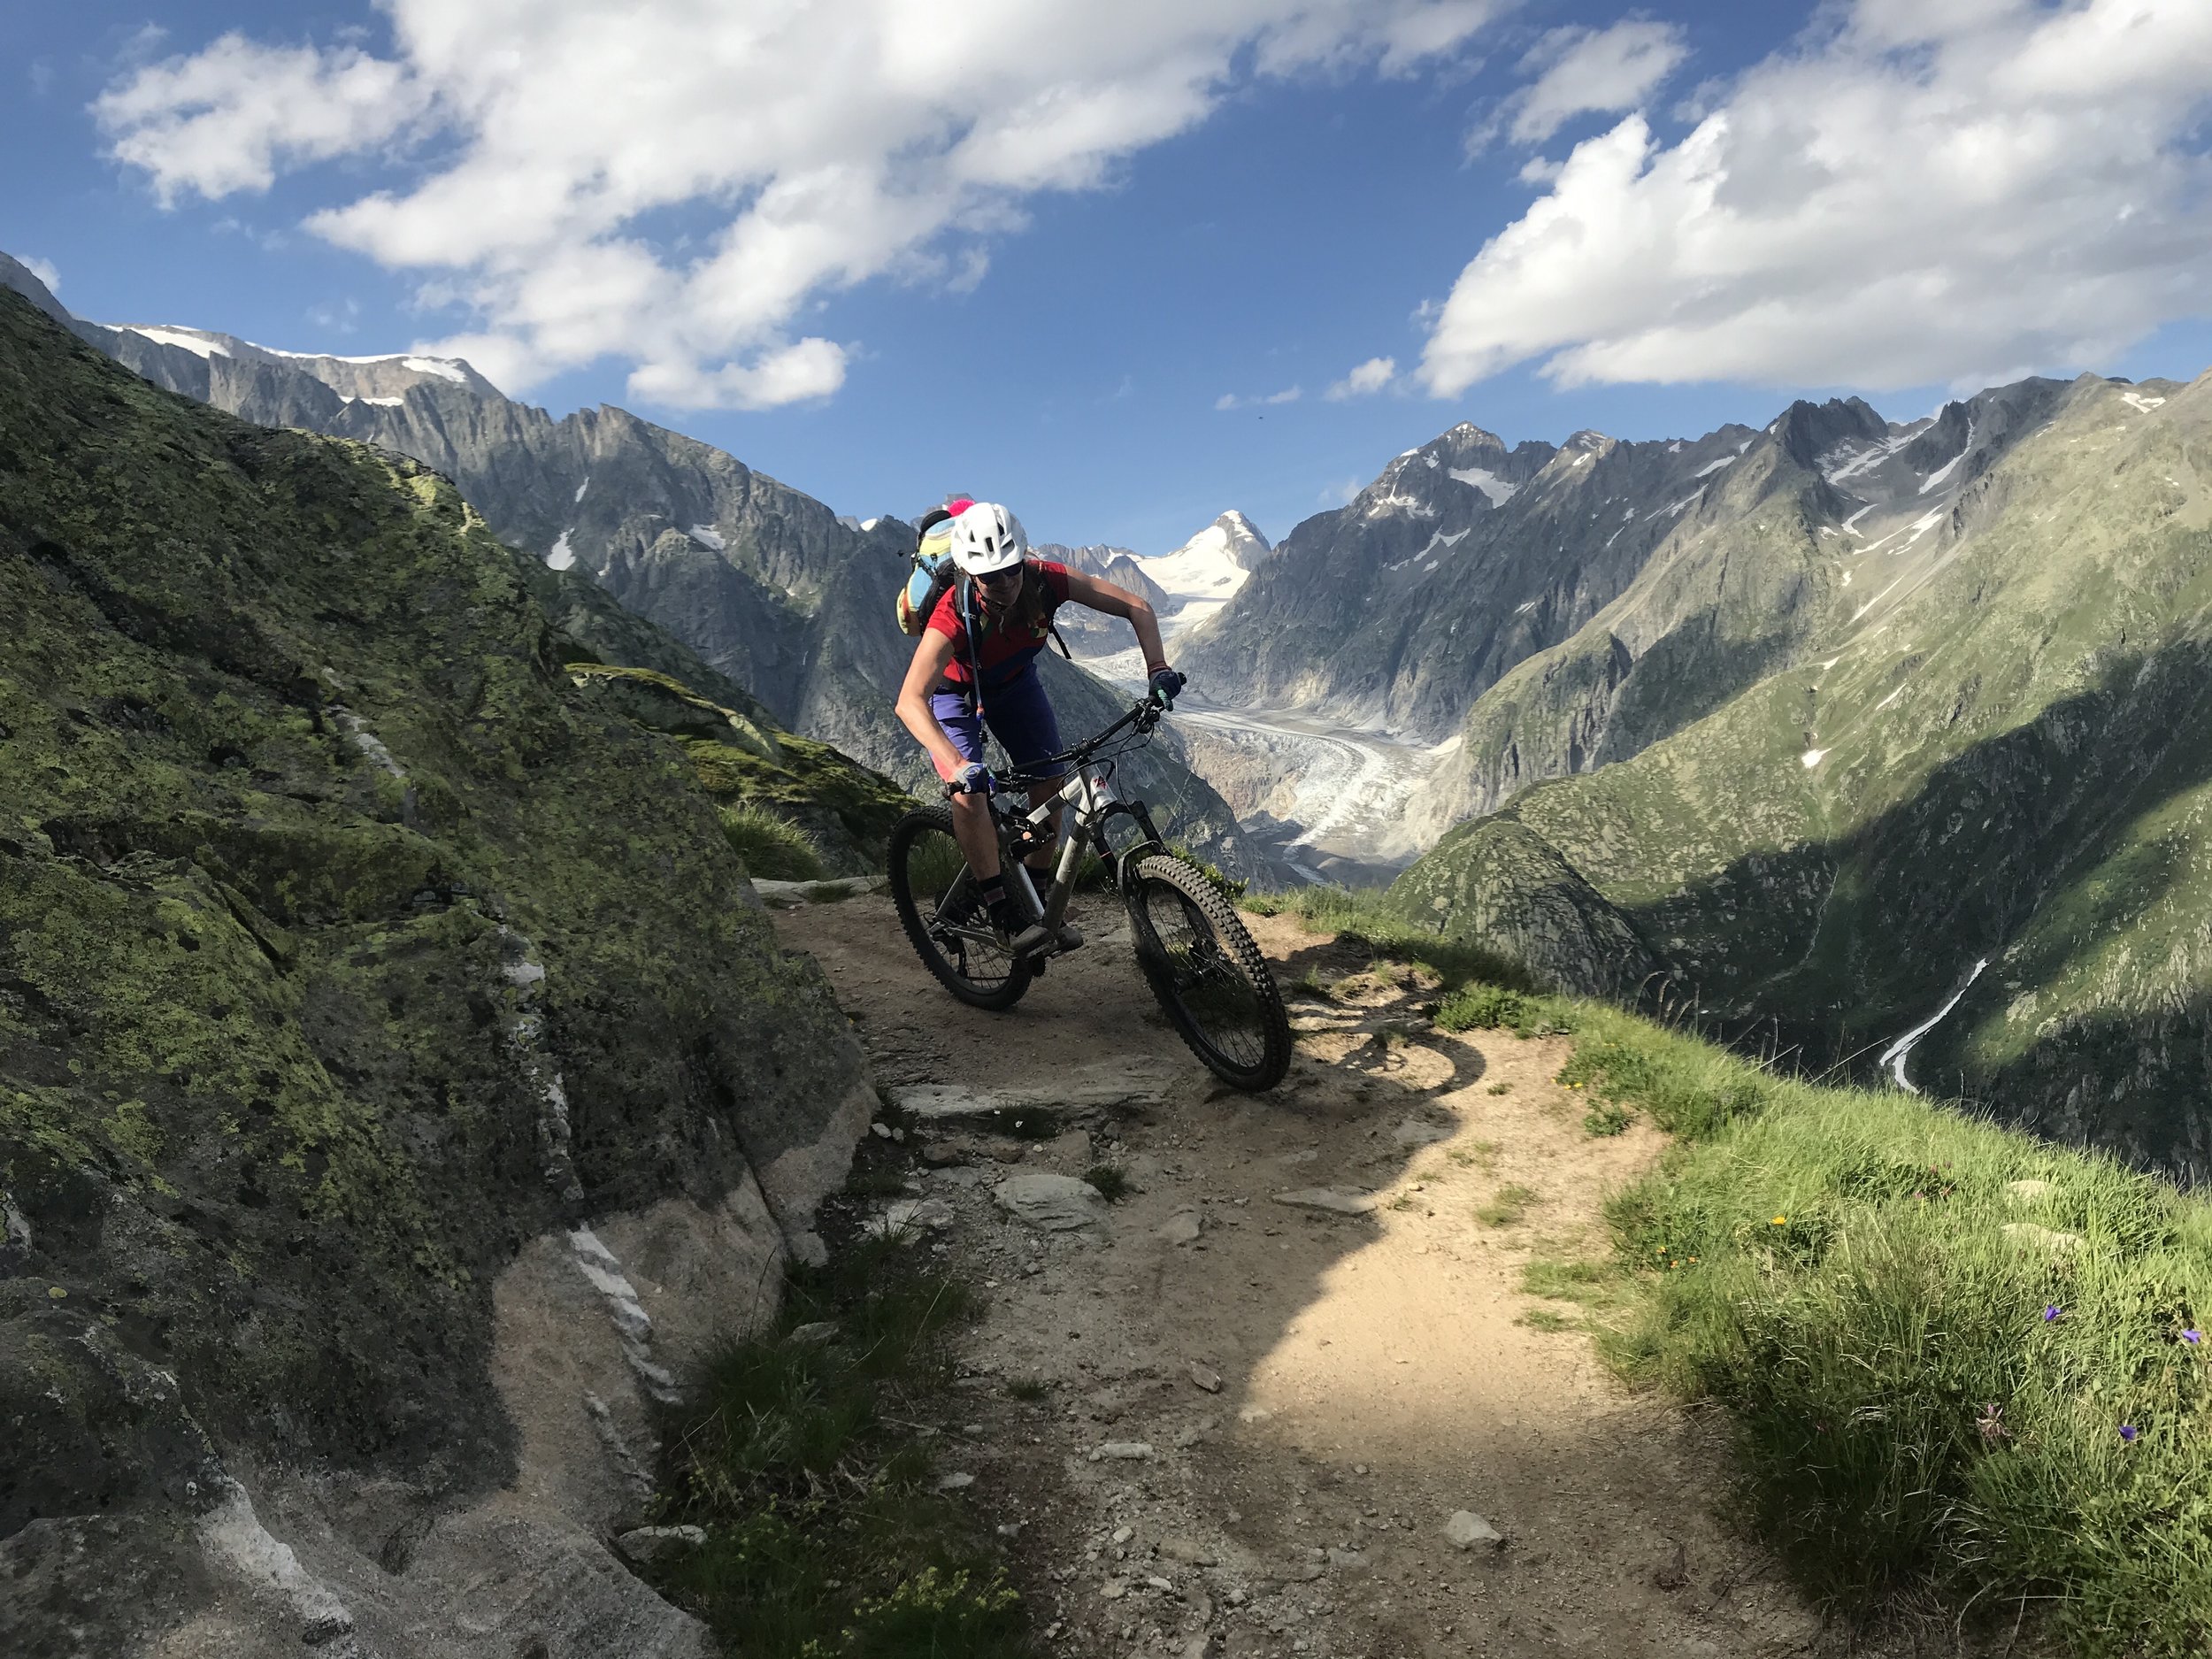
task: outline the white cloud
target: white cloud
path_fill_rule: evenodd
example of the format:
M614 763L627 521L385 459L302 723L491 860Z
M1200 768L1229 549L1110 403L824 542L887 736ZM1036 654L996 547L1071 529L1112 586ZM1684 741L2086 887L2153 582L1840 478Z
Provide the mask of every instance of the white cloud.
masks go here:
M1298 402L1302 396L1302 388L1297 384L1279 391L1263 396L1240 396L1234 394L1224 394L1215 401L1214 409L1224 411L1249 407L1280 405Z
M2031 370L2097 366L2165 320L2205 313L2212 289L2212 171L2193 135L2212 90L2212 6L2186 0L1856 0L1822 29L1719 88L1695 130L1669 147L1640 113L1575 148L1547 195L1486 245L1460 275L1427 345L1418 374L1440 396L1532 358L1558 384L1729 379L1878 389L1936 381L1976 383Z
M115 134L114 156L147 172L165 206L188 189L211 198L243 189L266 190L281 165L313 161L365 149L392 137L423 111L426 89L399 65L371 58L357 49L267 48L233 32L196 55L148 65L104 93L92 107L104 130Z
M1687 56L1679 26L1666 22L1629 19L1601 31L1571 27L1551 31L1531 54L1523 67L1542 70L1537 80L1514 100L1510 134L1520 144L1543 143L1573 116L1593 112L1617 112L1638 108Z
M831 391L842 376L845 349L823 338L791 339L795 321L826 293L877 277L950 283L981 280L991 240L1020 228L1025 196L1110 184L1127 157L1195 126L1249 77L1367 69L1402 74L1454 50L1512 0L1131 0L1110 8L1075 0L844 0L837 5L703 5L696 0L379 0L391 24L392 53L263 47L237 35L134 72L95 106L119 158L144 172L163 200L265 189L281 172L326 157L392 150L416 161L405 184L347 202L308 221L329 241L423 275L426 295L457 297L480 319L468 342L486 371L511 390L605 355L632 361L637 396L754 406ZM652 239L672 221L695 234L680 250Z
M1378 357L1359 364L1342 380L1332 385L1325 396L1332 401L1341 401L1348 398L1375 394L1386 388L1394 377L1397 366L1394 357Z
M1324 488L1317 497L1318 503L1325 507L1342 507L1355 499L1365 487L1364 481L1356 477L1349 477L1339 482Z
M58 295L61 286L61 278L57 266L48 260L35 256L23 256L18 261L35 277L52 294Z

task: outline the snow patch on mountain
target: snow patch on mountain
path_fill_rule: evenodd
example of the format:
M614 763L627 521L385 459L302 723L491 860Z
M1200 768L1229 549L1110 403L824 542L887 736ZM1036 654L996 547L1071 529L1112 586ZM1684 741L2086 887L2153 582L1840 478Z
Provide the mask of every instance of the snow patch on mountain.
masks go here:
M218 356L228 357L234 355L224 344L196 332L170 327L124 325L123 331L138 334L156 343L180 348L208 360Z
M1960 451L1942 466L1928 475L1919 487L1918 494L1924 495L1940 487L1971 450L1974 440L1974 424L1970 419L1965 441Z
M1503 506L1517 491L1519 487L1483 468L1455 468L1448 471L1454 480L1479 489L1488 498L1493 506Z
M549 568L557 571L564 571L572 568L575 563L575 554L571 543L572 530L565 530L548 554L545 562Z
M1142 572L1172 599L1185 602L1171 614L1173 622L1185 627L1213 613L1241 588L1253 568L1273 551L1267 540L1243 513L1234 510L1225 512L1171 554L1136 560Z
M698 524L689 526L687 534L694 541L717 553L726 552L726 539L711 526Z

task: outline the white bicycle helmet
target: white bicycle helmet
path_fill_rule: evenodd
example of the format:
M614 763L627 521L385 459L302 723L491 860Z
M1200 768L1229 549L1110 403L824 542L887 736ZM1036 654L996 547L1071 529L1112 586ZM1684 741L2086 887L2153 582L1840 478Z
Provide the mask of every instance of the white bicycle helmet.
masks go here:
M1025 558L1029 546L1024 526L1005 506L995 503L975 502L952 520L950 553L956 568L970 577L983 576L1017 565Z

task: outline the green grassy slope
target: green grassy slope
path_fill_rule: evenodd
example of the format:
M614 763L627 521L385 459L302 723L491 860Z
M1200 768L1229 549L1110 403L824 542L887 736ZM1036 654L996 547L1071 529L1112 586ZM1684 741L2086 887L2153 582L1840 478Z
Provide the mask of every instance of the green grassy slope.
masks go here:
M1530 789L1495 817L1455 830L1392 889L1397 913L1453 931L1482 928L1565 983L1689 1001L1741 1031L1761 1025L1824 1061L1874 1054L1937 1011L1987 961L1955 1010L1911 1052L1909 1076L1924 1087L1984 1096L2010 1118L2195 1168L2212 1159L2212 1125L2202 1111L2212 993L2212 384L2139 389L2085 378L2053 414L1917 536L1839 560L1839 603L1796 660L1632 761ZM1518 921L1530 856L1496 856L1507 825L1517 846L1540 845L1575 879L1548 887L1571 919ZM1559 937L1631 934L1608 974L1576 966Z
M1558 1078L1594 1102L1585 1126L1605 1134L1640 1113L1675 1138L1657 1168L1609 1202L1601 1260L1540 1254L1524 1278L1537 1324L1564 1329L1577 1302L1605 1358L1632 1381L1728 1407L1734 1451L1729 1501L1739 1524L1780 1553L1800 1583L1856 1617L1939 1606L1946 1642L1980 1625L1997 1652L2022 1620L2081 1656L2182 1659L2212 1644L2212 1207L2103 1153L2073 1151L1906 1094L1815 1086L1603 1002L1545 995L1497 982L1479 944L1431 937L1352 895L1300 895L1289 902L1319 926L1360 932L1381 956L1427 961L1445 979L1438 1025L1571 1036L1574 1051Z

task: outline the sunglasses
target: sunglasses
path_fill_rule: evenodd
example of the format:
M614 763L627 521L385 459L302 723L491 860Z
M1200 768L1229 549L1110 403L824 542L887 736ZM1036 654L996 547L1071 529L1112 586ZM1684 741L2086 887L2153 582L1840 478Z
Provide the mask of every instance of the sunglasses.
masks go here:
M979 582L988 587L995 588L1007 584L1019 582L1024 573L1022 568L1018 565L983 574L976 578Z

